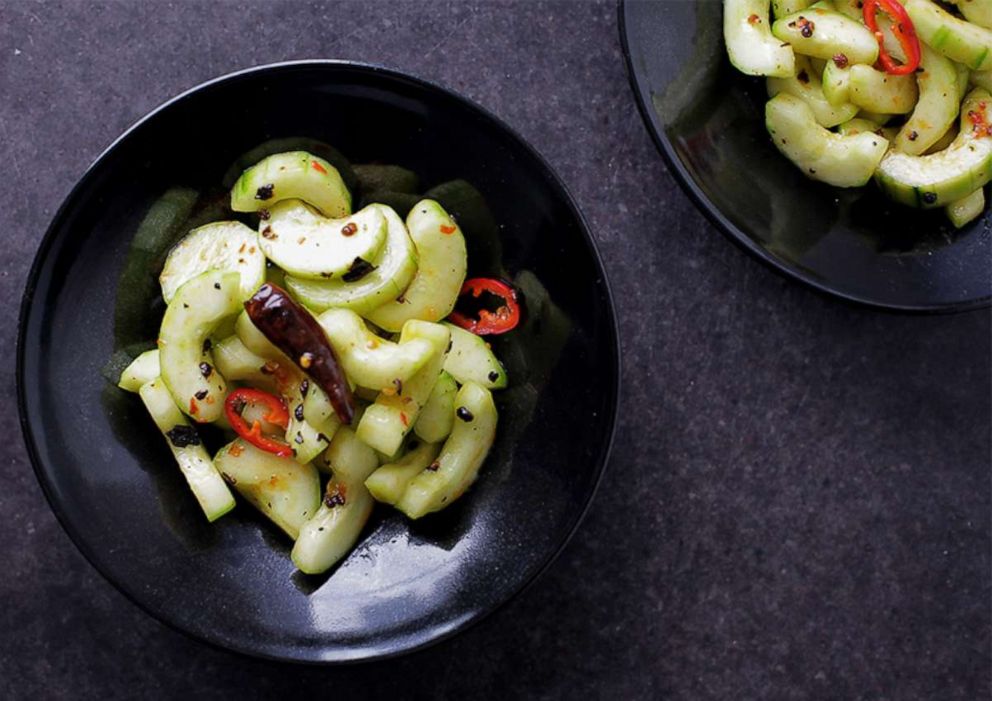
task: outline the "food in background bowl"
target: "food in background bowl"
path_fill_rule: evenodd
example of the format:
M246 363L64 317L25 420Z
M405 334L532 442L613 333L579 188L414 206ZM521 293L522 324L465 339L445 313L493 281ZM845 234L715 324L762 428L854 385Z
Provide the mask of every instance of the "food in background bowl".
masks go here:
M809 178L840 187L864 187L872 178L887 196L902 204L924 208L943 207L955 227L962 227L985 211L984 187L992 175L992 132L988 111L992 103L992 4L986 0L959 2L956 14L928 0L873 0L822 0L813 4L805 0L726 0L724 7L724 36L731 63L744 74L767 76L766 126L777 148Z

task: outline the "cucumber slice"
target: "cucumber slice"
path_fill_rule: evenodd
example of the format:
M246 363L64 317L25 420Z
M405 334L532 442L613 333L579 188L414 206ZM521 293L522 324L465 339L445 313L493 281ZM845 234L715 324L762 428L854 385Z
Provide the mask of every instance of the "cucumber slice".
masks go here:
M863 22L863 0L834 0L833 7L836 11L846 16L859 22Z
M396 506L410 518L417 519L428 513L442 509L460 497L474 481L493 443L497 421L497 412L489 391L470 381L462 387L456 398L457 420L436 461L437 470L425 470L412 480Z
M303 404L303 412L305 420L312 425L317 426L324 424L330 416L335 418L336 414L328 396L316 383L309 383L309 388Z
M312 310L319 312L332 307L347 308L360 314L368 312L385 303L396 299L409 285L417 270L417 253L404 223L391 208L380 205L369 205L379 208L385 218L387 227L384 248L374 270L357 281L349 282L339 279L323 281L307 280L290 275L286 276L286 287L299 301Z
M351 196L337 169L327 161L304 151L293 151L268 156L241 174L231 191L231 209L240 212L253 212L269 208L280 201L288 199L300 199L315 207L325 216L332 218L344 217L351 213Z
M412 320L404 325L400 338L400 344L419 338L430 342L434 350L431 358L419 371L403 384L400 391L380 392L374 404L367 409L358 425L357 435L367 445L387 455L394 455L399 448L403 439L416 422L421 409L430 396L444 365L451 336L448 328L441 324Z
M422 409L414 427L415 434L428 443L437 443L443 440L450 434L454 420L454 400L458 390L458 385L452 376L447 372L442 372L439 377L426 403Z
M349 427L342 427L335 435L327 449L316 463L321 470L327 473L332 473L338 478L350 480L364 480L379 464L379 459L375 451L358 438L356 432Z
M451 333L451 347L444 365L445 371L449 373L461 384L471 381L489 389L501 389L506 387L508 380L506 371L487 343L482 337L454 325L445 322Z
M872 121L861 118L856 118L837 126L837 133L846 136L850 136L862 133L879 133L880 127Z
M397 344L376 335L369 330L360 316L348 309L331 309L321 314L317 320L324 331L349 379L361 386L381 390L400 386L422 367L430 358L434 351L433 345L425 339L413 339Z
M883 126L889 123L896 116L894 115L874 112L867 110L861 109L856 117L873 122L879 126Z
M233 496L203 446L195 428L188 423L161 379L155 379L139 388L139 395L159 429L166 438L171 451L196 499L208 520L212 522L236 506Z
M975 86L986 90L992 92L992 70L985 71L972 71L970 74L970 83Z
M328 416L321 423L313 424L306 420L303 407L304 399L300 393L296 395L285 397L289 410L290 419L287 427L285 440L293 448L296 461L304 464L309 463L319 456L327 447L340 426L340 422L335 415Z
M979 189L961 199L947 205L946 210L948 216L952 224L957 228L961 228L982 214L985 208L985 198L983 189Z
M399 332L407 320L438 321L446 317L453 309L464 281L467 268L466 244L462 233L457 224L437 202L423 199L411 212L406 222L419 259L419 268L400 298L385 304L364 315L371 321L387 331Z
M812 0L771 0L771 7L774 18L784 17L798 12L807 8L812 4Z
M888 140L875 134L863 133L847 136L832 133L817 124L809 107L801 100L790 95L780 94L766 104L766 126L776 147L799 168L807 177L840 187L854 187L864 185L871 177L888 148Z
M893 114L904 114L912 111L918 99L918 90L914 75L892 75L865 65L855 65L850 68L849 90L848 99L860 108L874 112Z
M261 386L267 390L276 390L272 369L267 366L267 360L249 350L237 336L230 336L212 345L212 354L215 366L222 376L229 381L246 381L255 386Z
M956 18L929 0L908 0L905 4L905 9L913 23L920 40L945 56L967 66L971 69L980 71L992 69L992 31Z
M318 214L299 200L287 200L272 206L269 218L260 222L257 241L265 255L274 263L297 278L322 279L341 277L346 281L357 274L359 280L377 260L386 238L386 220L378 207L368 207L342 219L328 219Z
M768 78L766 82L769 98L781 93L790 94L803 100L811 109L817 122L822 126L829 128L854 118L860 108L846 101L835 105L826 99L822 82L817 76L808 57L796 56L797 75L787 78Z
M241 495L295 541L303 524L316 513L320 505L320 479L317 471L312 465L299 463L291 458L283 458L257 448L239 438L220 449L214 460L216 467Z
M919 90L919 98L911 116L900 130L893 144L896 150L912 155L922 154L941 138L954 122L958 114L961 99L958 70L953 62L921 43L921 62L916 74Z
M353 166L359 190L363 193L372 193L380 191L389 191L397 193L414 194L420 191L420 185L419 178L415 172L397 165L363 164Z
M978 25L985 28L992 28L992 0L951 0L968 22Z
M781 42L789 42L794 52L828 60L842 53L851 64L872 64L878 59L878 43L871 31L859 21L832 10L813 7L792 14L775 21L772 27L772 34Z
M224 174L222 181L223 188L231 189L244 171L271 155L294 151L304 151L323 159L335 167L350 192L354 192L357 187L357 180L351 164L340 151L327 143L308 137L283 137L268 140L240 155Z
M322 502L316 514L302 526L291 555L293 561L297 568L307 574L318 574L329 569L352 550L373 509L374 500L363 482L379 464L373 451L370 459L349 462L347 470L335 470L334 475L327 485ZM345 428L338 434L351 431Z
M227 386L223 375L215 369L207 341L216 326L226 317L236 314L241 308L240 276L236 273L217 271L207 271L187 282L179 288L172 302L166 309L159 334L161 376L180 409L199 422L214 422L222 415Z
M992 138L974 130L968 113L984 113L992 98L987 91L977 88L965 98L961 108L960 133L947 149L930 155L913 156L895 151L890 152L881 162L875 177L884 192L893 199L907 205L928 208L944 206L963 198L986 184L992 176Z
M821 81L821 90L828 103L834 106L841 106L849 103L850 73L850 66L839 67L835 61L831 60L826 62Z
M402 496L411 481L433 463L439 452L441 447L440 443L425 442L418 445L396 461L379 467L366 479L365 485L374 499L380 502L395 505ZM453 408L450 414L454 415Z
M968 91L971 73L966 66L952 61L951 64L954 67L957 74L957 84L959 100L963 100Z
M156 349L143 352L128 365L120 375L118 386L130 392L138 392L142 386L159 377L160 373L159 351Z
M179 286L210 269L240 273L240 299L248 299L264 281L266 265L264 256L256 241L257 235L252 229L237 221L223 221L209 224L190 231L170 252L159 277L163 298L168 303L172 301Z
M769 0L724 0L724 19L723 26L724 38L730 62L741 72L750 75L759 75L781 77L787 77L794 74L795 70L793 49L774 38L769 29L769 16L770 4Z

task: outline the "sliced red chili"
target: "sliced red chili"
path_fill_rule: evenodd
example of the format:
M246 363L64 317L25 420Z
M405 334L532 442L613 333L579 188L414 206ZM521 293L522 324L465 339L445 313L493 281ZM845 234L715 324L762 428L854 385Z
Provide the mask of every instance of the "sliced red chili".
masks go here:
M490 278L474 278L465 281L462 287L460 296L469 295L474 298L478 298L485 292L495 296L501 300L501 305L494 311L483 309L479 310L477 319L454 310L449 317L450 321L458 326L478 335L492 335L505 333L516 327L520 320L520 308L516 290L510 285L502 281Z
M912 73L919 67L921 55L920 43L913 23L902 4L896 0L863 0L863 16L865 24L874 35L879 45L879 62L887 73L894 75L904 75ZM893 20L891 28L906 57L906 62L900 64L889 54L884 45L884 34L878 29L877 14L879 8Z
M319 163L316 161L312 161L311 164L313 169L321 173L322 174L327 175L328 171Z
M286 428L289 421L288 410L284 400L267 392L249 388L240 388L229 393L225 403L225 414L232 428L239 436L259 449L284 457L290 457L293 452L291 447L282 441L268 437L261 432L261 422L255 419L250 427L241 412L247 403L263 405L269 411L263 416L266 421Z

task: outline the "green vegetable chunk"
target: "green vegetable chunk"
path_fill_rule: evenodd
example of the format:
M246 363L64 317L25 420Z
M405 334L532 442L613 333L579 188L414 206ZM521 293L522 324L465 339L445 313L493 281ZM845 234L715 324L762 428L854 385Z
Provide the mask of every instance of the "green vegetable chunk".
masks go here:
M458 385L452 376L447 372L443 371L437 381L427 402L422 409L414 427L415 434L426 442L437 443L443 440L450 434L454 420L454 402L458 389Z
M304 151L295 151L271 155L244 171L233 187L231 193L231 209L240 212L253 212L270 208L278 202L287 199L300 199L317 208L325 216L332 218L344 217L351 213L351 196L337 169L327 161Z
M830 59L842 53L851 64L874 64L878 57L878 43L871 31L862 23L833 10L811 7L775 21L772 27L772 34L781 42L788 42L796 53L824 59Z
M792 48L785 46L771 34L769 26L769 16L770 4L769 0L725 0L723 32L730 61L737 69L746 74L783 77L787 77L795 73L794 56Z
M128 365L121 374L118 384L119 387L131 392L138 392L143 385L159 377L160 373L159 353L157 349L143 352Z
M235 502L231 493L203 446L195 428L188 423L162 381L157 378L141 386L139 395L159 429L166 438L170 448L189 486L207 519L212 522L234 508Z
M320 482L318 472L312 465L299 463L291 458L280 457L256 447L239 438L222 448L215 457L216 467L242 496L295 541L303 524L318 511L320 503Z
M208 271L183 284L166 310L159 334L159 350L162 378L179 407L198 422L212 422L221 417L227 389L226 381L214 365L207 340L217 325L224 319L237 313L241 308L240 276L236 273L217 271Z
M455 424L436 461L437 469L425 470L411 481L396 506L409 517L415 519L448 506L463 494L474 481L493 443L497 420L497 412L489 391L472 382L463 385L456 398L456 419Z
M973 70L980 71L992 69L992 31L957 18L947 12L929 0L908 0L905 4L905 9L915 27L917 35L921 41L950 59L963 64Z
M191 231L170 251L159 279L164 300L170 303L180 286L209 269L240 273L240 299L248 299L264 281L266 268L265 257L256 242L256 232L237 221L222 221L205 225Z
M380 466L365 480L365 485L376 501L384 503L395 505L402 496L411 481L433 463L439 452L441 447L440 443L431 443L423 442L394 462ZM452 408L452 418L454 413Z

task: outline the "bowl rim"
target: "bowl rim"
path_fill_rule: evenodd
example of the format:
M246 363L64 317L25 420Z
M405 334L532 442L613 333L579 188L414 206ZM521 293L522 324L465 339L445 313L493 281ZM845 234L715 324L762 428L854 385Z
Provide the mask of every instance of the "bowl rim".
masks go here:
M426 649L475 626L518 597L546 572L572 539L589 510L601 483L615 443L618 425L622 372L622 347L614 295L598 245L587 220L562 179L546 159L509 124L489 110L454 90L438 83L382 64L342 59L300 59L262 64L225 73L195 85L162 102L132 124L108 145L83 171L56 211L39 243L27 276L18 314L15 375L17 405L22 438L35 475L49 506L63 530L88 563L126 599L157 621L189 638L218 649L257 659L315 666L337 666L384 660ZM189 100L201 91L222 83L257 74L274 73L295 68L351 70L408 82L421 89L441 94L479 115L492 127L503 132L533 158L547 183L555 190L576 220L598 273L604 294L608 339L615 359L609 368L610 390L607 415L601 418L609 422L606 438L593 462L593 481L578 512L541 562L510 589L508 596L465 617L456 624L439 633L434 626L423 636L411 636L406 644L382 646L363 656L325 655L327 648L282 646L283 650L310 650L318 653L304 656L273 654L264 648L191 631L170 618L165 611L142 600L139 594L104 570L101 559L76 530L57 500L54 488L43 473L36 439L27 418L27 389L24 376L26 326L33 306L42 265L51 252L56 231L72 206L76 206L81 190L107 158L138 129L175 104Z
M855 306L880 311L919 315L936 315L972 311L989 307L992 303L992 295L953 303L906 305L881 302L843 291L819 281L799 266L792 265L772 255L728 219L700 188L679 157L646 98L647 86L642 85L635 68L629 41L625 7L640 0L617 0L617 22L625 69L638 109L646 128L671 173L675 174L675 179L694 204L723 235L777 273L823 295L836 298Z

